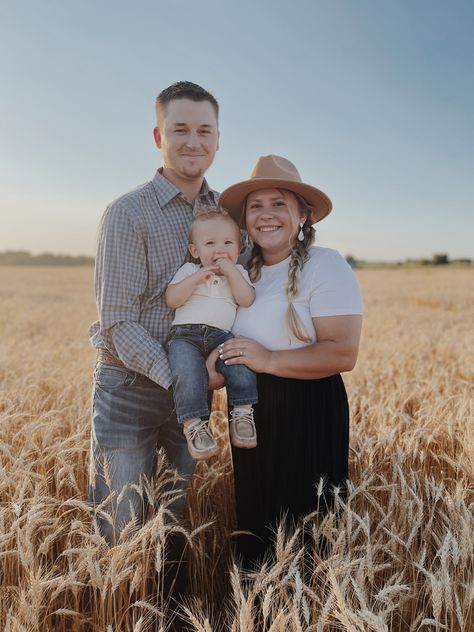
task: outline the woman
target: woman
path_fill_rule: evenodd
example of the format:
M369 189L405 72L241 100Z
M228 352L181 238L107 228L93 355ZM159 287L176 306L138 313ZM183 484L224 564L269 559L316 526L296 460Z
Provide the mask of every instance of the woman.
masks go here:
M349 413L346 393L340 372L353 370L357 358L361 328L362 305L357 281L346 261L334 250L314 246L313 224L324 218L333 208L330 199L319 190L302 182L295 166L285 158L271 155L259 159L249 180L231 186L220 195L220 203L247 231L254 245L249 265L249 275L256 289L256 299L252 306L239 309L233 330L237 337L220 346L220 357L228 364L243 364L257 373L259 402L255 407L258 447L253 450L233 452L238 529L254 532L254 537L240 537L238 551L247 566L267 550L279 521L284 516L293 524L303 515L331 504L334 486L343 487L348 476L348 443ZM325 484L322 495L317 487L322 476Z

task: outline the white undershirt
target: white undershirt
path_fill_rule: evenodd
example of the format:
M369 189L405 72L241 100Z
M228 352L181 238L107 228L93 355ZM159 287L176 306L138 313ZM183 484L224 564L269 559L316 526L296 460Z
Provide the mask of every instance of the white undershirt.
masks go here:
M343 257L335 250L314 245L309 252L310 258L303 266L299 283L299 292L292 302L308 333L314 343L316 337L312 317L362 314L362 301L358 283L352 270ZM270 350L294 349L309 344L299 340L290 333L285 323L285 319L288 306L286 295L290 257L272 266L262 266L260 279L255 282L256 298L253 304L248 308L240 307L232 329L234 334L254 339Z

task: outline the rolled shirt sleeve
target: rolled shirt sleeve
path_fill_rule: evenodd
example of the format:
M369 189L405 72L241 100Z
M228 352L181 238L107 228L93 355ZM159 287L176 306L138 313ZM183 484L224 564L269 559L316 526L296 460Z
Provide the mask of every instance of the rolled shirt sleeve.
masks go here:
M171 374L166 353L161 343L153 337L140 323L140 312L141 300L146 290L148 282L147 262L145 240L136 221L127 208L123 207L119 203L108 208L104 216L100 229L98 253L96 267L96 278L97 298L101 331L110 332L117 355L127 368L145 375L167 389L171 383Z
M205 180L193 207L177 188L158 171L153 180L133 189L116 200L105 210L99 229L95 284L99 319L90 326L89 338L95 348L107 350L121 360L126 367L148 377L166 389L171 385L171 375L165 347L174 312L167 304L165 298L166 287L176 272L189 258L187 237L193 214L202 206L216 205L217 193L209 188Z

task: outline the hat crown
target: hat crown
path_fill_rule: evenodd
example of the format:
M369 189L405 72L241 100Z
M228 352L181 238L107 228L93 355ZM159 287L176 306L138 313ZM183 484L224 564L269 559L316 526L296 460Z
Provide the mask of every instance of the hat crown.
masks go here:
M301 178L294 164L290 161L280 156L274 155L267 155L259 158L251 174L251 179L279 179L289 181L302 182Z

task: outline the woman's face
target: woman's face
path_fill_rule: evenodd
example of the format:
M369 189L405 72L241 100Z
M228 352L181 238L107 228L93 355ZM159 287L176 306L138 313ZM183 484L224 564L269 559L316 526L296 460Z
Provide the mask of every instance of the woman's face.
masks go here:
M294 194L287 190L271 189L261 189L249 194L246 203L246 227L252 241L261 247L264 261L267 265L272 265L288 257L299 230L299 223L305 219L299 209L297 200Z

